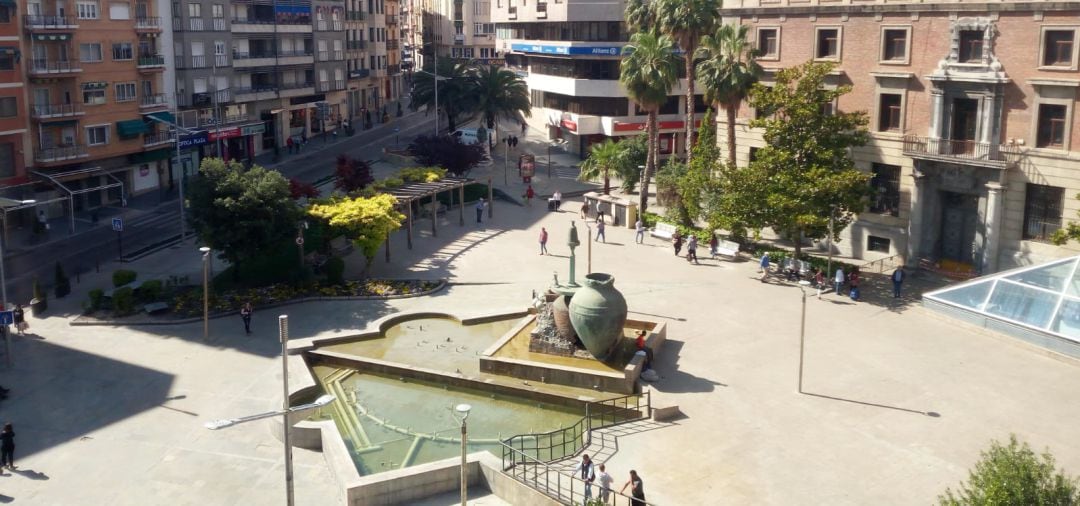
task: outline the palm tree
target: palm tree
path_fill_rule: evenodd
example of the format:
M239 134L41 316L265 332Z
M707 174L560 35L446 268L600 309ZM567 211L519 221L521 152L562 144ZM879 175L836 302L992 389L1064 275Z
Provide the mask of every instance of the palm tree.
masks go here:
M623 159L623 151L616 141L609 138L598 144L593 145L589 156L580 166L579 180L586 181L602 176L604 183L604 195L610 194L610 172L620 173L621 164L626 163Z
M519 120L521 116L531 116L531 108L528 89L524 81L514 71L495 65L478 65L473 70L469 84L469 94L472 98L468 105L471 109L471 113L478 114L482 119L490 134L494 135L497 119Z
M661 32L671 36L682 50L687 82L686 91L685 152L687 161L690 161L692 155L694 124L694 97L695 93L694 72L694 60L699 41L703 36L713 32L720 19L720 2L716 0L656 0L655 9L658 27Z
M758 53L747 40L748 25L723 25L717 29L715 35L707 35L702 39L696 55L700 62L696 69L698 78L706 89L705 98L708 103L723 105L726 115L727 133L728 164L734 168L736 151L735 140L735 122L737 109L763 71L756 61Z
M624 57L621 63L620 74L620 81L626 90L629 98L642 109L648 111L647 133L649 146L645 172L641 182L639 200L639 209L641 213L646 212L650 177L655 171L658 154L657 116L659 108L667 101L668 93L677 81L678 71L678 58L675 54L675 42L671 37L650 32L640 32L634 34L622 51Z
M468 63L461 63L448 59L439 60L437 72L433 66L428 66L422 71L414 73L412 99L409 106L413 111L422 106L427 106L427 110L431 111L435 109L435 78L434 73L438 73L438 107L442 113L446 114L449 131L454 131L461 116L471 110L470 101L476 97L469 92L470 84L470 79L473 69Z
M626 2L625 17L627 25L632 32L650 31L655 27L656 23L655 0L629 0Z

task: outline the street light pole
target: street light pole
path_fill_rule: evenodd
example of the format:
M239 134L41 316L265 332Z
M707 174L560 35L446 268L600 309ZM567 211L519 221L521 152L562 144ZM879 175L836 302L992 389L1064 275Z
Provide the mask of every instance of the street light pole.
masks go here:
M189 135L195 133L195 131L182 127L177 124L151 115L146 117L158 123L162 123L175 129L176 161L179 174L179 194L181 240L186 239L185 208L184 188L185 172L181 157L181 132Z
M833 250L832 245L833 237L834 217L836 208L835 204L830 206L829 226L828 237L828 257L826 273L827 276L832 276L834 275L831 269L831 266L833 254Z
M810 284L807 280L800 280L799 285L801 292L801 312L800 335L800 341L798 377L798 393L803 393L803 376L805 332L806 306L807 293L804 287Z
M285 450L285 463L287 506L294 506L293 471L292 452L290 438L289 411L288 366L287 358L288 354L288 315L279 315L279 335L282 347L283 401L283 439Z
M203 263L203 286L204 290L203 305L203 339L208 339L208 279L209 281L208 272L209 259L211 248L205 246L200 248L203 255L202 257Z
M467 464L467 427L466 420L472 407L468 404L459 404L453 409L457 414L454 416L460 421L461 437L461 453L460 476L460 502L461 506L466 506L467 500L468 471Z

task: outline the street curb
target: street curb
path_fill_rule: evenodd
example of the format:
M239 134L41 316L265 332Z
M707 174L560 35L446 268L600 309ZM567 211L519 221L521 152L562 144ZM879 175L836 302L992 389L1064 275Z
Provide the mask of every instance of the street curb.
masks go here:
M296 299L261 306L259 310L281 307L308 302L323 301L342 301L389 300L420 297L430 295L443 289L449 284L447 280L441 279L435 287L428 291L406 294L383 296L343 296L339 297L319 296ZM81 315L68 323L72 326L162 326L188 324L202 321L203 317L192 317L181 319L165 321L150 321L104 320ZM237 311L211 313L208 319L217 319L237 315ZM86 317L88 320L79 320Z

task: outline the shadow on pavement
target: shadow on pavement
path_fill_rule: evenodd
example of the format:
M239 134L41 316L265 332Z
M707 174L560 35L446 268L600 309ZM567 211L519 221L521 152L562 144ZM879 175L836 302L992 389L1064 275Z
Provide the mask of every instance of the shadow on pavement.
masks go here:
M677 364L684 342L668 339L663 345L661 349L657 351L654 369L662 376L659 381L648 383L650 387L660 392L671 393L689 393L710 392L714 391L716 386L728 387L728 385L692 374L679 369Z
M939 413L931 411L924 411L876 403L855 400L814 393L804 391L803 394L805 395L838 401L862 405L912 413L937 418L942 417Z

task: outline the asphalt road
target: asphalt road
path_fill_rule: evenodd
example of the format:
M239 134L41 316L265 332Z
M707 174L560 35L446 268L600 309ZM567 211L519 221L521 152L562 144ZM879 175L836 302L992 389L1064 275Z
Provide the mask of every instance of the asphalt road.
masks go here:
M53 286L55 264L60 261L72 283L76 283L79 274L99 269L107 271L120 268L117 235L107 222L87 231L49 242L40 246L4 255L8 299L25 304L32 298L32 281L36 276L44 286ZM343 136L325 143L323 138L312 139L303 153L284 156L279 162L271 163L267 156L265 166L279 170L286 176L313 183L333 173L337 155L344 153L352 157L367 160L379 159L384 147L399 142L406 145L416 135L432 133L423 129L433 129L433 117L420 112L410 114L369 130L359 130L351 137ZM175 239L179 234L178 208L176 199L161 203L154 211L126 221L122 240L125 257L166 240ZM261 163L265 157L259 157L256 163ZM50 288L50 299L54 296Z

